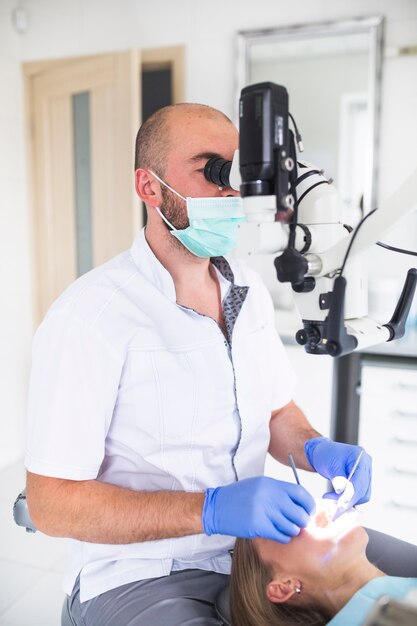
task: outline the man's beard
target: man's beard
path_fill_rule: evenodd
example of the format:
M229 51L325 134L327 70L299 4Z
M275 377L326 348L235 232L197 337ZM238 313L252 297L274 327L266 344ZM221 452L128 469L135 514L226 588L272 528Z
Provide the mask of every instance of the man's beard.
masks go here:
M169 190L162 187L161 189L163 202L160 209L165 218L170 222L175 229L180 230L187 228L189 226L189 222L184 200L178 198Z
M189 221L185 206L184 200L177 198L170 190L161 188L163 202L160 209L165 218L166 218L175 229L180 230L187 228L189 225ZM175 237L170 235L169 240L170 243L176 250L187 255L195 256ZM171 231L168 225L164 222L166 229Z

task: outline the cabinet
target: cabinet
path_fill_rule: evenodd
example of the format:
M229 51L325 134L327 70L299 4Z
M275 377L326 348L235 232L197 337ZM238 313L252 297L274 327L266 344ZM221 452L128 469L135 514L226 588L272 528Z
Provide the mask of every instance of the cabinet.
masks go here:
M372 498L369 504L364 506L360 523L417 544L417 370L410 364L405 364L398 360L372 360L363 358L361 370L361 389L359 423L359 442L373 457L373 487Z
M334 378L334 400L332 416L332 435L336 440L359 444L367 449L373 458L373 488L370 502L358 507L361 524L389 534L417 545L417 327L410 327L402 339L377 346L336 359Z

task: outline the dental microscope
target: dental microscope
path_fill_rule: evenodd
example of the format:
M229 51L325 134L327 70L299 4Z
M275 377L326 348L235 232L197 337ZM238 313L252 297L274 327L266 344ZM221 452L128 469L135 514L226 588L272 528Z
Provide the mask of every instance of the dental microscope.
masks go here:
M324 354L337 357L371 346L402 337L417 284L417 269L413 268L408 271L402 291L391 319L384 324L368 317L368 289L363 253L373 244L384 245L379 240L399 219L417 208L417 170L405 180L393 196L365 215L355 229L343 223L341 203L337 190L320 169L296 157L303 148L300 133L289 111L289 98L285 87L269 82L247 86L242 90L239 105L239 121L240 143L232 161L214 157L207 162L204 173L207 180L240 191L247 221L240 225L238 255L277 254L274 263L279 281L291 284L294 300L304 325L296 334L296 340L310 354ZM410 254L417 253L395 249Z

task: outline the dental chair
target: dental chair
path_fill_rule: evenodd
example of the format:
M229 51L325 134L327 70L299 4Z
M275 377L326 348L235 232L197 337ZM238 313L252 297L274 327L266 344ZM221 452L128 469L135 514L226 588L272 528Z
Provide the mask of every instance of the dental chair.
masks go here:
M13 507L13 515L15 523L19 526L26 528L26 532L30 533L34 533L37 531L36 527L31 519L26 498L26 490L24 489L17 497ZM70 614L68 604L68 598L65 598L61 614L61 626L78 626L73 620Z
M369 536L369 541L367 552L368 559L387 574L394 576L417 577L417 546L371 529L366 529ZM25 488L17 497L13 507L14 523L25 528L27 532L34 533L37 529L30 517L26 497ZM394 612L394 621L387 621L387 610L400 610L396 606L392 609L392 603L388 606L383 606L378 609L381 613L374 616L375 621L369 621L369 626L397 626L401 623L405 626L414 626L415 621L410 621L406 614L403 622L396 622ZM225 626L231 626L229 614L229 587L221 591L215 602L216 609ZM77 626L70 614L68 603L68 598L66 598L61 612L61 626ZM415 620L415 612L410 618Z

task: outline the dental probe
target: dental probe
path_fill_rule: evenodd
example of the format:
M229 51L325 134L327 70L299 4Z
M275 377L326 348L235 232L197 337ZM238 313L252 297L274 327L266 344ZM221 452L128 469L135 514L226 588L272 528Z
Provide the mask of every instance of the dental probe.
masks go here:
M289 452L288 456L291 467L295 477L295 479L298 485L301 485L298 475L297 471L292 454L290 453Z
M345 508L344 503L341 505L339 505L339 502L344 493L345 493L346 489L348 483L351 482L352 477L358 466L361 458L364 452L363 448L357 458L351 470L347 479L347 482L342 494L339 497L337 507L332 519L332 521L334 521L344 512Z

